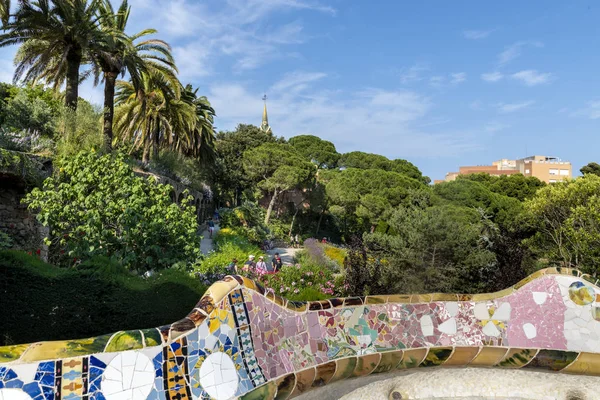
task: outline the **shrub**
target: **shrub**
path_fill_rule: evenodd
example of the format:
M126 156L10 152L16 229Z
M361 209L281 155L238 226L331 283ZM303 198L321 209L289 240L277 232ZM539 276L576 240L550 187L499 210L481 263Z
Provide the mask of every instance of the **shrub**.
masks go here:
M342 267L346 258L347 254L346 250L335 246L326 244L322 244L324 251L326 257L335 262L338 266Z
M292 266L284 266L277 274L269 274L262 276L259 280L267 289L272 291L276 294L294 300L316 300L329 297L342 296L345 292L345 288L341 281L341 276L338 280L331 271L312 264L303 265L297 264Z
M13 241L11 237L9 235L2 231L0 231L0 250L4 249L8 249L12 247L13 245Z
M209 253L207 257L198 264L194 265L193 274L199 274L202 280L211 282L218 279L227 274L226 268L235 257L239 261L238 265L240 268L250 254L255 255L257 259L263 254L259 247L251 243L240 231L227 228L223 228L219 230L214 239L215 251Z
M335 271L339 271L343 265L346 254L345 250L337 248L333 246L320 243L314 238L304 240L304 250L297 253L296 258L299 263L304 264L308 263L317 265Z
M251 242L256 244L260 244L266 239L271 237L269 229L263 222L263 212L262 208L255 204L247 202L240 206L232 209L224 208L220 209L219 212L222 228L232 228L241 233Z
M37 218L50 229L46 242L50 247L51 261L63 266L75 266L82 260L95 256L106 256L131 269L149 270L166 268L178 262L193 262L199 254L199 248L195 210L190 196L179 205L172 203L169 194L172 187L159 184L152 180L135 176L131 168L126 164L124 155L117 153L100 156L89 150L59 162L58 174L45 180L42 190L36 188L24 198L24 202L38 214Z
M53 266L23 252L0 250L0 318L0 346L4 345L49 340L60 340L90 337L124 330L156 327L174 322L184 317L194 306L207 289L205 285L183 273L171 270L160 271L148 279L137 276L107 257L94 257L81 264L78 269L66 269Z

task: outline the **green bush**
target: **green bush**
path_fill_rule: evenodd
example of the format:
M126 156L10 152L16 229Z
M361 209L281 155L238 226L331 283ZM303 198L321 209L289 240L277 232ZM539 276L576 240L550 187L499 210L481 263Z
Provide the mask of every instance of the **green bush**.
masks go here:
M36 188L25 197L24 202L37 213L42 224L51 228L46 242L50 247L51 261L62 266L75 266L79 261L95 256L106 256L131 269L145 270L166 268L178 262L194 262L200 253L195 209L189 196L179 205L173 203L170 198L171 187L134 175L133 170L126 164L124 155L117 153L99 156L91 150L64 159L59 163L58 173L44 181L43 190Z
M272 238L269 228L264 223L264 211L259 205L247 202L242 205L233 209L223 208L219 210L220 219L222 228L231 228L242 233L243 236L247 237L250 242L257 244L261 243L268 238Z
M6 233L2 231L0 231L0 250L7 249L11 248L13 245L13 241L11 237Z
M59 157L65 157L74 156L83 150L101 149L103 143L102 128L102 112L100 108L85 102L79 102L76 112L66 106L61 108L59 116L56 121L56 130L60 135L56 147L56 152Z
M255 255L257 260L259 256L264 255L259 247L253 244L244 236L235 230L227 228L223 228L217 234L214 239L215 251L212 252L197 265L195 267L193 272L205 275L210 274L223 274L227 272L226 268L234 258L238 260L238 266L242 266L250 254Z
M205 285L183 273L171 270L164 270L147 279L134 275L108 258L94 257L81 264L79 269L65 269L52 266L22 252L4 250L0 252L0 325L0 345L35 342L35 341L85 338L124 330L156 327L174 322L184 317L194 306L207 289Z

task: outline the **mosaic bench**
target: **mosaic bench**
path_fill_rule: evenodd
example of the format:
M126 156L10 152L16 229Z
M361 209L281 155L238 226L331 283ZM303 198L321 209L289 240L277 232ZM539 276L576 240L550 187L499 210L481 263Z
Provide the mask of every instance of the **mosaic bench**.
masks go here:
M290 301L267 292L252 281L239 276L229 276L211 286L190 314L173 324L157 328L127 331L81 340L46 342L0 347L0 400L127 400L131 399L170 400L203 399L287 399L335 381L417 367L459 367L464 366L537 369L564 373L600 376L600 291L594 278L571 269L545 269L537 272L509 289L490 294L460 295L442 294L373 296L326 300L306 303Z

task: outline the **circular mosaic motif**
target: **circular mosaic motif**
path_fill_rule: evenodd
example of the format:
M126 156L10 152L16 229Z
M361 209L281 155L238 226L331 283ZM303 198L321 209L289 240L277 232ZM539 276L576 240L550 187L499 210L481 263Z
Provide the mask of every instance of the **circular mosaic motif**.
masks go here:
M200 377L200 383L202 387L209 395L217 400L226 400L234 397L238 387L238 374L234 363L228 354L221 352L215 352L208 356L201 365L199 373Z
M139 400L145 400L151 391L153 386L155 373L152 360L140 352L132 351L127 351L117 355L114 359L112 359L103 373L101 387L102 392L107 400L120 400L124 399Z
M570 298L575 304L582 305L587 305L593 303L595 299L595 292L593 288L585 285L582 282L578 281L572 283L569 287L569 294Z
M0 389L0 400L31 400L31 397L26 393L20 389L6 388L2 388L4 389Z

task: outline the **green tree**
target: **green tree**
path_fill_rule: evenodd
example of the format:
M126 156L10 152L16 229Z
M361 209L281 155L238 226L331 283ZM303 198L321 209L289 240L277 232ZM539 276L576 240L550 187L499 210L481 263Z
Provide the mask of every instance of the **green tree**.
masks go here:
M16 61L15 80L22 79L27 82L33 82L40 80L53 84L56 89L65 84L65 105L77 109L80 68L83 63L88 62L93 58L93 45L99 41L101 33L97 24L97 7L101 3L97 0L78 0L28 1L20 1L15 13L8 20L4 11L0 11L6 23L3 24L4 33L0 35L0 46L21 45L14 60Z
M404 202L412 191L422 188L424 184L405 175L380 169L359 169L351 168L341 171L320 171L319 180L325 185L330 211L338 216L344 226L343 231L363 230L370 226L372 231L378 223L385 219L393 208Z
M581 168L580 171L583 175L592 174L600 176L600 167L599 163L591 162Z
M125 32L131 8L128 4L127 0L123 0L117 12L113 9L111 2L107 0L102 0L98 6L99 24L103 34L93 50L94 56L94 67L97 83L101 72L104 80L104 119L103 132L105 149L110 151L112 147L115 87L117 77L128 72L133 89L139 90L142 86L143 73L150 69L154 69L165 74L170 74L176 69L170 47L166 42L156 39L149 39L138 42L135 41L149 35L157 32L153 29L145 29L130 37Z
M220 201L229 206L234 206L241 205L244 200L251 200L248 198L244 198L244 194L249 192L252 182L246 175L243 168L242 156L246 150L258 147L266 143L281 143L285 140L276 137L270 132L267 133L262 131L257 127L253 125L239 124L234 131L229 131L219 132L216 137L215 147L216 153L216 159L214 169L214 184Z
M289 144L293 146L304 158L316 164L320 169L325 168L335 168L340 157L340 155L336 150L335 145L331 142L323 140L316 136L310 135L299 135L289 139Z
M244 170L249 178L257 182L258 186L263 192L268 193L271 197L266 213L264 224L268 224L273 207L281 194L289 190L306 186L313 180L315 169L311 163L306 161L290 146L285 144L269 143L245 151L242 158Z
M365 245L367 249L367 265L371 275L371 282L368 287L368 294L430 292L438 291L451 292L474 292L485 290L482 277L494 270L496 262L495 255L481 239L483 228L477 211L469 208L451 205L422 208L416 207L398 207L392 214L389 222L396 234L391 235L378 232L365 235Z
M600 177L594 174L587 174L577 179L549 185L539 190L534 198L525 202L525 207L529 223L538 232L527 242L550 261L568 267L576 267L590 273L598 273L598 267L600 259Z
M215 159L215 134L213 124L214 123L215 111L206 97L197 95L198 88L194 89L191 84L187 84L182 93L182 100L191 106L195 111L195 123L191 125L189 132L185 135L179 135L175 137L175 150L191 157L197 158L204 167L208 166L214 163Z
M424 177L419 169L411 163L402 159L390 160L384 156L375 154L354 151L349 153L342 154L338 166L346 168L369 169L379 169L403 174L426 184L430 184L430 180L428 177Z
M477 174L461 175L457 178L478 182L485 186L492 192L515 198L521 201L533 197L538 189L545 186L545 182L542 181L535 177L527 177L521 174L498 176L492 176L486 173L475 173Z
M60 164L56 176L45 179L42 191L36 187L24 200L30 209L36 212L41 223L49 228L49 235L46 239L54 262L64 266L78 265L78 261L94 256L107 256L132 269L144 270L169 267L177 262L193 262L198 255L197 222L191 196L187 198L179 205L172 202L170 198L171 187L136 176L123 155L118 153L99 156L93 152L81 152L77 156L64 159Z
M137 89L131 81L117 81L117 89L115 119L115 131L120 140L127 145L131 145L133 150L143 150L142 161L147 163L150 158L156 159L160 149L182 149L174 145L195 126L197 118L195 108L181 99L182 87L173 70L152 68L141 75L141 87Z

